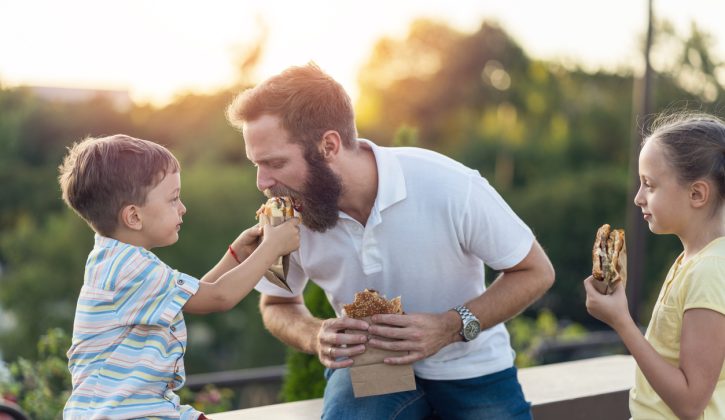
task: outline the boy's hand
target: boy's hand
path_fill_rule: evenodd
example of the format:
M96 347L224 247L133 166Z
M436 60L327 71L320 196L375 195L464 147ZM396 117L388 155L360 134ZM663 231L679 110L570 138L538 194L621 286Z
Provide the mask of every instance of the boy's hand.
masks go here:
M586 307L589 314L612 327L616 330L625 323L631 320L625 290L621 282L618 282L612 294L608 295L602 294L597 291L592 283L594 280L591 275L583 281L586 293Z
M262 240L272 246L276 251L278 255L282 256L286 255L299 248L300 239L299 232L299 218L292 218L275 227L266 224L263 228L263 235Z
M258 224L243 231L233 243L232 246L242 260L246 259L256 248L259 243L259 239L262 234L262 228Z

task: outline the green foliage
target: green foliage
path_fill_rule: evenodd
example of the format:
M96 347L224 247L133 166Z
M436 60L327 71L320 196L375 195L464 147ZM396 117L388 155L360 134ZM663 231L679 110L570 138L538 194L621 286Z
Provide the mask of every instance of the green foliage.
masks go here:
M287 351L287 361L288 371L283 383L281 399L286 402L318 398L323 395L325 385L324 372L324 367L319 361L318 356L303 353L290 348ZM323 291L316 284L309 282L304 293L305 304L314 316L323 319L332 318L336 316Z
M206 413L217 413L233 410L233 404L234 392L228 388L219 388L210 384L203 387L203 389L195 393L187 388L182 388L178 393L180 399L183 404L189 404L197 410Z
M399 128L394 137L393 141L393 145L397 147L414 147L418 146L418 133L416 128L411 127L403 125Z
M581 281L591 273L591 245L597 228L605 222L617 226L623 226L625 214L627 173L619 168L610 166L580 171L576 177L566 176L545 178L504 195L506 199L523 220L530 225L556 269L556 282L550 291L537 303L555 312L558 317L584 323L592 321L584 306L585 296Z
M19 358L9 366L10 376L6 381L0 381L0 395L12 395L31 418L42 419L60 419L65 402L70 394L71 384L65 352L70 345L70 337L61 329L56 328L48 331L38 342L38 359L34 361L23 358Z
M10 269L1 277L0 302L3 309L11 312L16 320L16 327L0 333L3 354L11 360L21 355L33 359L39 355L35 351L37 338L50 328L60 328L66 331L71 331L75 309L75 304L83 279L84 264L93 241L91 232L87 225L72 212L68 210L47 217L44 221L24 216L19 220L15 229L0 236L0 253L4 255Z
M555 340L561 342L580 339L587 335L587 330L580 324L561 325L552 311L544 309L534 318L521 316L511 319L506 325L511 337L511 343L516 353L515 365L520 368L538 365L540 361L537 357L537 351L544 342Z

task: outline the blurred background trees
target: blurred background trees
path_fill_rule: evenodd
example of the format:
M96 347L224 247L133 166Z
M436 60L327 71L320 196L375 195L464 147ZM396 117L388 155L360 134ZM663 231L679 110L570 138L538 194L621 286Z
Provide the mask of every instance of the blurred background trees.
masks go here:
M642 123L632 119L633 69L591 73L572 65L533 60L499 25L485 21L475 33L461 33L440 22L421 20L414 23L403 39L381 39L359 74L358 126L360 135L382 145L416 145L442 152L480 171L532 228L557 269L557 280L551 291L523 315L537 321L516 325L516 343L531 343L537 334L555 334L551 321L580 324L591 331L603 326L586 314L581 282L591 270L590 248L596 228L604 222L623 227L626 207L628 154L631 132ZM41 101L29 89L0 87L0 357L7 362L43 358L36 343L52 327L71 333L76 298L82 282L85 259L92 245L92 231L61 203L56 171L66 147L84 137L124 133L167 145L182 161L183 198L188 210L179 243L171 247L155 250L161 259L180 270L199 277L226 251L226 246L240 231L255 223L254 212L263 198L255 187L255 170L244 158L242 138L224 119L224 109L236 93L253 83L249 76L264 45L257 45L240 61L239 84L215 93L180 96L162 109L140 104L122 112L102 98L82 103ZM257 308L258 298L254 293L230 312L201 317L187 316L190 344L186 359L188 374L279 364L284 362L287 349L264 330ZM692 108L717 113L722 110L723 85L719 77L724 63L710 53L714 40L693 25L690 34L677 34L665 23L659 23L655 45L655 109ZM661 279L680 248L675 238L651 236L640 318L646 324ZM311 370L319 376L320 366L290 353L291 371ZM320 293L313 288L308 298L317 303ZM319 314L330 313L320 303Z

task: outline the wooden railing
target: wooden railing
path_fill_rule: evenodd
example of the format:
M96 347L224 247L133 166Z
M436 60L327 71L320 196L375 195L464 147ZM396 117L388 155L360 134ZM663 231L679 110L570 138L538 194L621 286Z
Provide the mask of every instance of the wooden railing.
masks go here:
M519 378L527 400L531 402L535 420L625 420L629 418L628 401L628 391L633 386L635 364L631 356L615 355L520 369ZM304 401L270 405L208 415L214 420L305 420L319 419L322 411L322 399L315 399Z

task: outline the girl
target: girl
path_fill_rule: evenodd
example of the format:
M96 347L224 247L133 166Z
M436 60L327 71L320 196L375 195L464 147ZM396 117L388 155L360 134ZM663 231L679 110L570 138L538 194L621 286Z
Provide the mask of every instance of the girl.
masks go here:
M725 209L725 124L715 116L679 114L658 119L652 132L644 141L639 158L640 187L634 200L653 234L676 234L683 244L683 251L673 264L662 287L644 338L629 314L624 288L618 286L612 295L600 295L594 288L591 276L584 281L587 296L586 305L589 313L612 327L619 335L637 363L635 384L630 393L630 409L633 419L725 419L725 371L723 367L725 356Z

